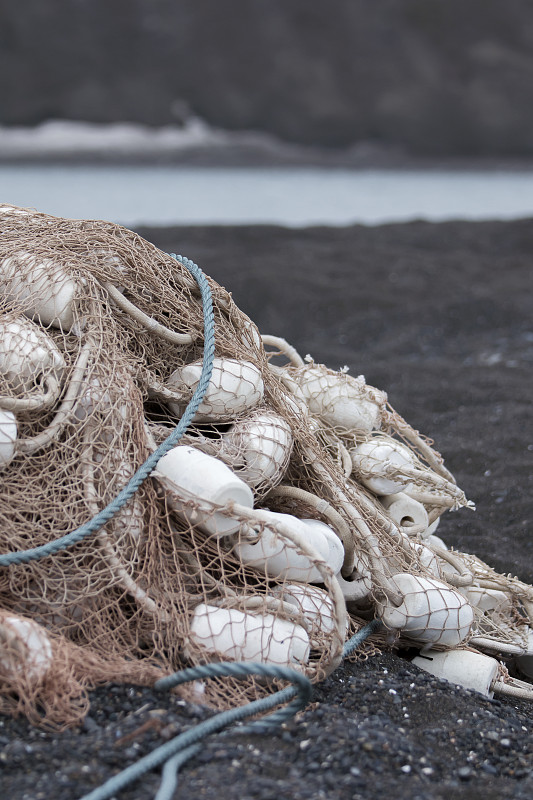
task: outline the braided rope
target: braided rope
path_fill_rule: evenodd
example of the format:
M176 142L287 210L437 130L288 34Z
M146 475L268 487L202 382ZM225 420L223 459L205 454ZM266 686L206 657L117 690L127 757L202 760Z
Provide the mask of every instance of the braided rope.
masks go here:
M163 680L164 685L170 686L204 677L221 677L225 676L242 677L255 674L265 677L274 677L290 681L294 684L272 695L217 714L155 749L137 762L111 778L98 788L84 796L81 800L107 800L127 785L177 754L181 755L180 763L184 763L184 750L189 750L189 758L197 751L197 747L191 747L204 738L246 717L266 711L278 704L298 695L290 704L291 712L290 716L306 706L312 694L312 685L306 677L289 668L258 663L219 663L189 669ZM163 682L158 681L155 688Z
M211 291L206 277L200 268L192 261L172 253L171 256L185 266L194 277L200 288L204 320L204 352L201 376L197 387L178 424L173 431L139 468L128 482L112 501L90 520L75 530L47 544L25 550L0 554L0 567L20 564L47 557L76 544L102 528L119 512L151 474L158 462L181 438L192 421L205 395L212 373L215 345L214 320Z

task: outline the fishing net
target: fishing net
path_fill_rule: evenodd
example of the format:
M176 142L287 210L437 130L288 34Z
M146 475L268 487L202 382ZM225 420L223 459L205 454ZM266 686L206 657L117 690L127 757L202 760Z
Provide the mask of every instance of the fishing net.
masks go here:
M208 278L213 300L216 350L210 383L192 424L129 501L102 529L75 545L40 559L0 568L0 711L23 712L42 725L74 724L86 711L85 689L109 680L148 684L179 668L216 660L257 661L291 666L318 682L339 664L345 637L378 613L387 628L358 652L363 658L382 642L391 645L401 639L445 649L477 637L516 639L517 625L527 626L528 587L517 586L511 602L488 610L463 588L481 580L498 581L496 574L447 552L433 533L444 510L471 506L431 445L389 406L385 394L343 371L335 372L300 356L284 340L261 334L224 288ZM100 221L68 220L0 204L0 554L40 547L79 527L112 502L142 464L174 430L200 381L204 351L204 318L199 287L184 264L123 227ZM201 681L181 690L187 698L221 709L259 696L267 690L260 679Z

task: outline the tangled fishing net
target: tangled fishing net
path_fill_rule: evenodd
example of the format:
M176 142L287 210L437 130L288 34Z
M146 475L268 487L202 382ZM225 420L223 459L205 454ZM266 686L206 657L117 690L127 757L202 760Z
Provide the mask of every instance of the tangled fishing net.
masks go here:
M292 666L318 682L338 665L346 638L376 614L385 625L355 656L363 657L377 647L409 644L426 653L464 652L522 659L526 676L532 651L533 589L517 580L499 575L475 557L450 551L434 532L444 511L471 506L429 441L417 433L388 405L386 394L356 378L304 359L282 339L262 335L225 289L208 279L213 301L215 352L209 385L191 425L122 508L101 528L72 546L0 567L0 711L23 712L38 724L73 725L87 711L86 689L106 681L148 684L182 667L219 660L255 661ZM205 341L201 291L184 258L169 256L127 229L105 222L60 219L30 210L0 204L0 555L35 550L81 527L112 502L150 455L173 433L202 377ZM185 697L220 709L266 692L259 679L194 682ZM506 680L507 670L500 664L487 687Z

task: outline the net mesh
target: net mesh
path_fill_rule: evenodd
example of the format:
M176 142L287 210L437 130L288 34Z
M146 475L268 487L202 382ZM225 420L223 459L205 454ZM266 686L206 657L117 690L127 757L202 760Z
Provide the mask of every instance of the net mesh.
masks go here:
M467 639L474 629L472 606L424 538L445 510L469 505L436 451L388 405L386 395L358 378L303 360L281 340L265 349L258 329L221 286L209 278L215 317L216 355L210 384L192 426L128 503L103 529L76 545L48 558L0 569L0 711L22 711L39 724L69 725L86 713L85 689L107 680L149 683L182 667L217 660L257 660L293 666L317 682L339 663L345 638L378 611L390 631L361 647L362 658L383 642L395 642L399 630L416 641L446 647ZM204 346L202 303L198 287L184 265L132 232L109 222L64 219L5 205L0 207L0 499L0 553L41 546L79 527L113 500L144 460L173 430L199 382ZM224 678L179 689L186 697L223 709L267 691L261 681Z

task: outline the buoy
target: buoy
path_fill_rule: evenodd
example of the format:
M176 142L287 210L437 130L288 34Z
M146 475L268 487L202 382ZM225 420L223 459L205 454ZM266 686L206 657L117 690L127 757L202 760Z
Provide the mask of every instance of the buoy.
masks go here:
M190 446L181 445L172 449L160 459L152 474L168 492L168 501L170 506L192 524L197 525L204 531L222 536L234 533L239 529L241 523L236 519L221 513L201 510L190 504L196 501L224 505L231 501L249 508L253 508L253 491L221 461Z
M293 437L288 423L281 417L273 412L265 411L237 420L230 430L222 436L223 445L233 448L239 455L239 462L234 464L233 468L238 470L239 476L252 488L264 482L268 483L277 476L280 481L288 461L293 444Z
M309 623L312 630L317 634L329 634L336 628L334 605L332 600L326 591L314 586L293 583L273 588L272 594L295 607ZM348 619L346 619L346 630L348 627Z
M354 432L368 433L379 426L382 408L386 402L386 394L367 386L363 376L355 378L344 373L332 373L321 365L313 365L302 370L296 377L301 394L306 402L311 413L334 427L340 427Z
M413 461L409 449L399 442L382 436L375 436L350 451L353 467L358 478L365 486L377 495L392 495L400 492L410 484L410 479L399 476L391 478L385 474L385 468L389 466L396 468L401 472L401 468L406 466L413 467Z
M388 513L401 529L403 533L410 534L410 529L426 530L429 524L427 511L423 505L403 492L393 494L381 497L381 502Z
M429 649L421 651L419 655L413 659L412 663L437 677L468 689L474 690L490 698L495 694L492 687L499 674L500 666L497 660L486 655L468 650L458 649L439 651Z
M0 373L13 391L20 393L27 392L49 375L59 379L65 367L65 360L52 339L48 336L44 330L29 320L22 318L16 320L8 321L4 319L0 320Z
M32 681L38 681L44 677L52 663L52 645L44 628L33 620L6 613L0 612L0 671L4 670L13 675L21 674Z
M269 511L262 514L268 514L273 527L243 528L232 550L244 564L259 569L270 578L282 578L293 581L313 583L323 583L323 576L307 555L303 553L288 540L276 532L275 527L276 522L284 523L314 549L329 565L334 572L340 571L344 557L342 544L328 526L324 525L320 527L310 526L292 515ZM333 553L332 564L330 562ZM339 551L337 541L340 545Z
M10 411L0 409L0 469L10 463L14 455L17 437L17 423L15 415Z
M252 362L233 359L214 358L211 378L205 395L195 417L195 421L234 421L237 416L257 406L263 398L264 386L260 370ZM179 417L199 382L204 361L197 361L178 368L172 373L165 384L167 389L184 395L184 403L168 401L169 408L173 414Z
M310 647L309 636L303 627L270 614L257 614L245 613L237 609L228 609L200 603L195 609L190 629L191 637L202 649L213 655L221 656L226 660L247 661L285 665L295 668L306 664L309 658Z
M10 302L20 304L24 314L45 326L51 326L69 331L73 324L75 312L75 301L80 289L79 282L70 277L63 267L48 258L42 258L25 250L11 255L0 263L0 285Z
M406 573L393 575L391 582L404 600L398 608L388 604L382 605L381 618L386 627L400 630L403 635L415 641L452 647L458 645L468 636L474 620L473 609L464 596L440 581Z

